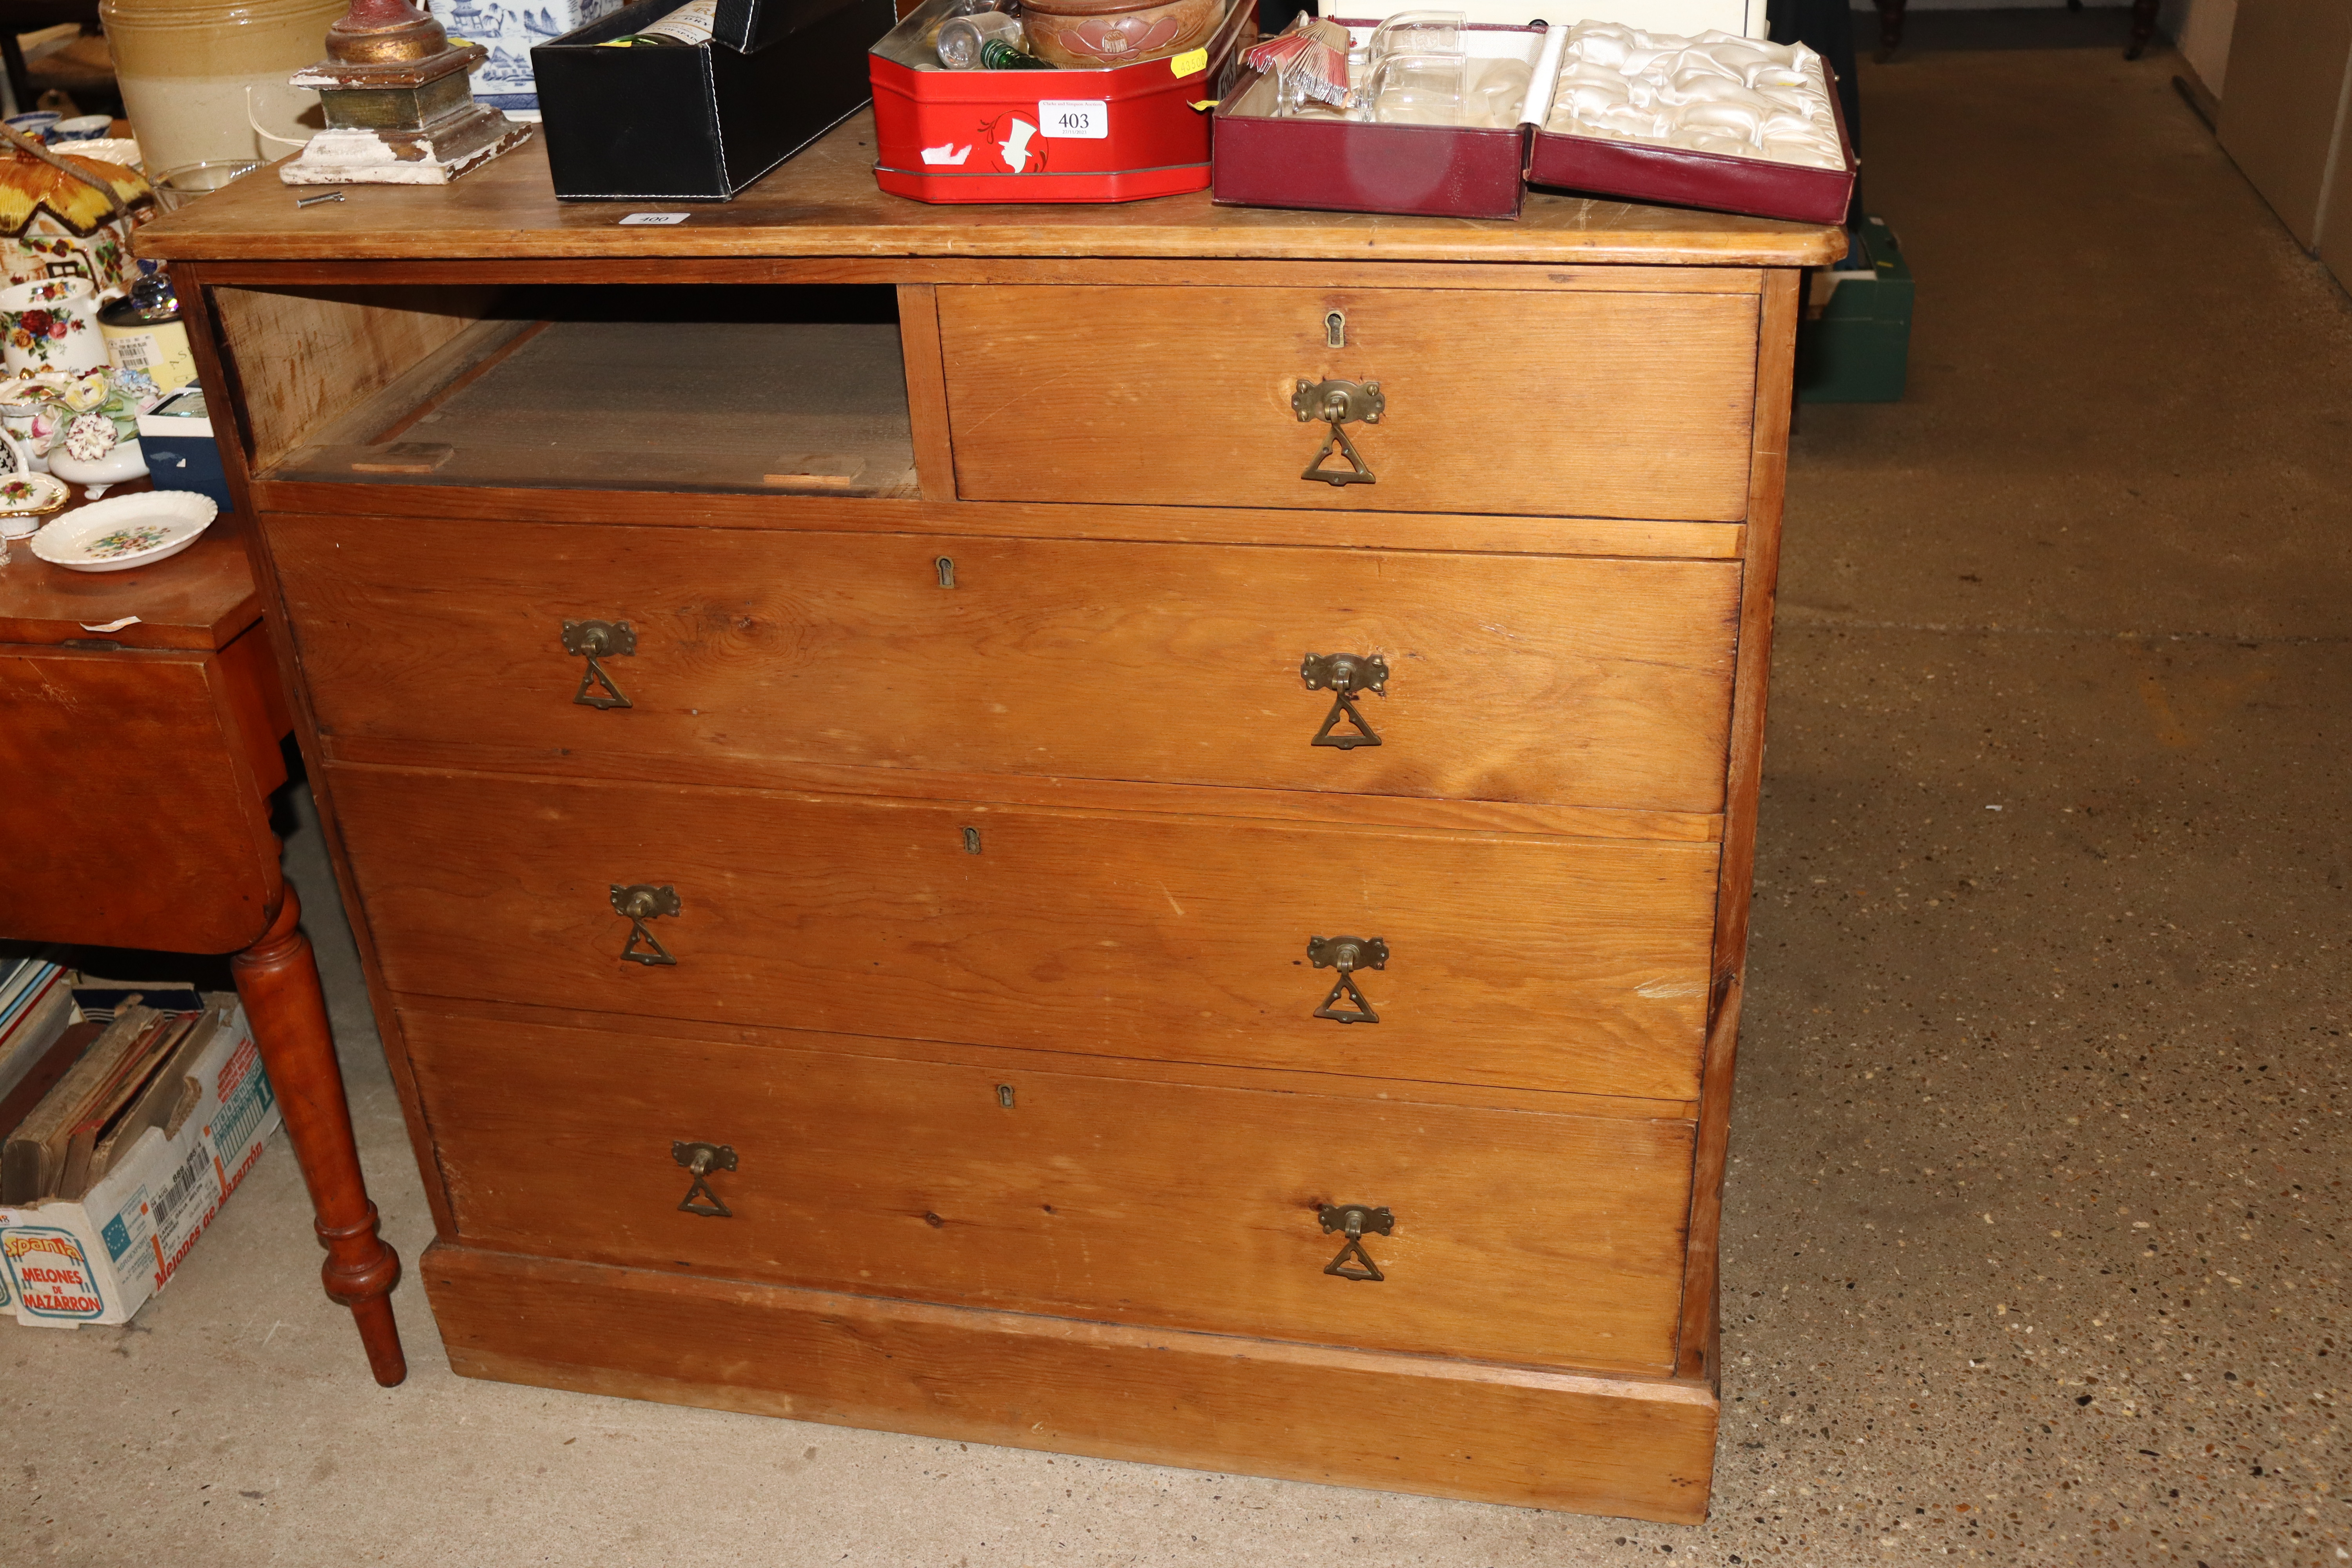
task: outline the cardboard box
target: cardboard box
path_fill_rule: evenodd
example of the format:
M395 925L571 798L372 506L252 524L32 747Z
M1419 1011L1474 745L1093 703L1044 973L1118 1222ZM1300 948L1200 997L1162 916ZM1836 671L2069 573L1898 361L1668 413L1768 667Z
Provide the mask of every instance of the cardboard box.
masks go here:
M189 1066L184 1115L147 1131L81 1199L0 1209L0 1308L27 1325L56 1327L126 1323L173 1276L280 1122L278 1108L241 1006L233 998L213 1004L223 1016L210 1042Z
M554 195L564 200L726 201L869 101L866 53L896 22L892 0L739 0L720 5L714 38L692 47L605 48L599 45L644 29L678 7L684 0L635 0L631 5L531 50Z
M886 192L933 203L1119 202L1202 190L1210 184L1210 113L1196 104L1216 98L1236 71L1236 56L1257 37L1255 0L1233 0L1218 27L1202 47L1129 65L1083 70L951 70L937 68L934 49L924 41L948 10L948 0L929 0L877 45L869 57L877 132L877 182Z

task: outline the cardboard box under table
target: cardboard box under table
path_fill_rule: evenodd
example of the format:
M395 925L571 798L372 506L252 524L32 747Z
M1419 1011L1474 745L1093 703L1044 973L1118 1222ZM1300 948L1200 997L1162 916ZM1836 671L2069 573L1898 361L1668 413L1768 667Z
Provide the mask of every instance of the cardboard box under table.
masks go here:
M281 1118L241 1005L231 999L212 1004L223 1016L184 1073L183 1092L168 1121L148 1129L79 1199L0 1209L0 1307L26 1325L55 1327L126 1323L170 1279L254 1163Z
M640 0L530 51L554 193L563 200L728 200L868 101L865 51L894 24L893 0L719 0L715 37L699 45L651 47L602 47L667 16L685 0Z
M887 193L935 203L1115 202L1199 191L1210 184L1211 102L1238 69L1238 52L1256 38L1255 0L1233 0L1205 45L1129 65L1085 69L952 70L938 66L932 37L950 12L950 0L929 0L873 48L870 64L877 133L877 182Z
M1462 0L1464 52L1473 62L1518 58L1531 64L1531 80L1517 125L1479 127L1359 121L1323 115L1277 116L1275 80L1251 71L1223 101L1215 113L1213 199L1222 204L1466 217L1517 218L1528 184L1556 186L1646 203L1692 205L1819 224L1843 221L1858 166L1835 102L1835 79L1821 65L1837 129L1843 167L1832 169L1547 129L1570 26L1514 20L1528 0ZM1710 31L1762 40L1767 27L1763 0L1616 0L1586 12L1582 20L1618 22L1654 35L1697 36ZM1386 0L1344 0L1342 22L1360 48L1381 21L1407 6Z

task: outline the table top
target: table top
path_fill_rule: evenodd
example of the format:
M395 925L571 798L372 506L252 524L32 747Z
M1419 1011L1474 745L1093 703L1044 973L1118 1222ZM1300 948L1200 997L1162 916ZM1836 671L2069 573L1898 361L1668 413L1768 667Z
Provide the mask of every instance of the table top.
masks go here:
M47 645L100 638L125 647L218 650L260 618L261 605L246 552L239 517L223 515L184 552L160 563L116 573L77 573L51 565L32 555L29 540L11 541L8 562L0 567L0 643ZM109 496L136 493L152 488L142 479L110 488ZM140 617L135 625L102 631L98 628L127 616ZM75 487L75 501L61 517L85 503L81 487Z
M870 110L859 112L729 203L561 203L553 195L541 136L444 186L347 185L345 199L297 210L295 197L316 191L286 186L268 167L142 227L135 241L141 256L177 261L860 257L1096 257L1775 266L1819 266L1843 253L1840 228L1530 191L1517 222L1215 206L1206 192L1126 204L936 205L881 193L873 177L875 132ZM635 212L688 212L684 223L624 226L619 219Z

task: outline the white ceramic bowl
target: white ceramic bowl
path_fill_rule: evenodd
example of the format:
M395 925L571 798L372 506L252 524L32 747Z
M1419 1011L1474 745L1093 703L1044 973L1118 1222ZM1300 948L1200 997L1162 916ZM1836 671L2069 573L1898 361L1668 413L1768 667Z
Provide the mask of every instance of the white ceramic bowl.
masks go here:
M45 562L70 570L97 573L120 571L150 564L173 556L191 546L218 513L217 503L208 497L193 491L156 491L152 493L111 498L87 505L44 526L31 540L32 553Z
M136 172L142 170L142 153L137 140L131 138L95 138L62 144L58 151L114 163L130 168Z

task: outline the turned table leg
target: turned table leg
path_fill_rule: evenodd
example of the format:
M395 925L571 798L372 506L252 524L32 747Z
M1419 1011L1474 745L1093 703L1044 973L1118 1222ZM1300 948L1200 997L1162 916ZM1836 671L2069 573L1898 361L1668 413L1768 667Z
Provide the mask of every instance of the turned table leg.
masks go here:
M2125 58L2128 60L2138 59L2152 38L2158 19L2158 0L2134 0L2129 37Z
M388 1296L401 1276L398 1255L377 1237L377 1210L366 1195L344 1089L310 943L299 929L299 901L289 884L276 919L260 940L231 959L234 975L316 1212L316 1231L329 1255L321 1271L329 1298L352 1310L375 1380L387 1388L402 1383L407 1371Z

